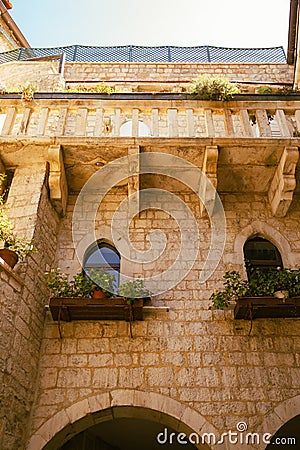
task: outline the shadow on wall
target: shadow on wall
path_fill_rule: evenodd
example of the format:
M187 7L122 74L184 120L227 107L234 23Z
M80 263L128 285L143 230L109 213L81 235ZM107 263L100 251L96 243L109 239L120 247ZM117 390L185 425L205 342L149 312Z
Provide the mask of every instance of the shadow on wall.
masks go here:
M100 423L94 426L74 437L59 449L61 450L153 450L168 450L182 450L183 446L187 450L196 450L195 446L189 443L184 445L177 442L176 437L178 435L172 428L163 426L162 424L148 420L129 418L119 418L109 421ZM158 435L159 443L157 440Z

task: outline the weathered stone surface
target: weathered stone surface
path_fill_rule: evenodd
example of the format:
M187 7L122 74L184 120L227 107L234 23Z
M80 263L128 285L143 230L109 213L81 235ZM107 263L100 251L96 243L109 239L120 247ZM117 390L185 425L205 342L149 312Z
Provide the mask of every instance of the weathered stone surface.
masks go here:
M298 169L298 139L291 137L291 126L300 124L298 105L283 101L260 104L256 102L232 102L225 105L192 100L145 101L42 99L26 107L18 100L0 102L6 116L0 140L0 154L4 167L16 168L8 198L10 212L16 231L34 239L39 251L12 271L0 263L0 290L1 338L0 342L1 420L2 445L5 450L26 448L25 440L29 438L28 450L39 450L63 427L79 421L75 433L94 423L122 416L121 407L128 406L127 416L143 409L143 418L161 420L180 429L227 431L242 420L255 427L276 430L299 410L299 321L294 319L254 320L250 336L250 323L234 323L232 311L211 311L209 298L214 289L221 287L224 272L233 268L245 274L243 263L243 245L248 238L258 233L277 244L286 267L298 267L300 251ZM170 190L190 208L198 225L200 249L192 268L181 283L172 273L173 286L169 291L151 299L151 305L157 308L155 312L146 312L144 321L133 323L133 340L129 335L129 324L122 321L82 321L60 324L62 339L57 325L44 309L48 296L43 279L44 271L55 266L72 275L81 270L72 241L73 212L80 189L100 166L126 155L150 152L157 161L159 151L186 159L204 171L220 195L227 219L225 248L217 269L204 284L199 279L211 245L211 223L207 214L202 212L198 197L187 187L173 179L135 175L129 182L126 177L135 171L130 166L122 182L108 193L99 207L95 222L95 238L112 242L111 222L116 210L129 194L150 186ZM175 75L181 78L192 77L205 71L224 74L231 69L231 76L246 80L250 72L257 80L290 82L292 70L284 65L205 65L191 64L170 66L162 64L70 64L66 66L66 78L98 79L110 70L110 78L121 72L134 88L136 77L166 80ZM150 276L168 267L176 260L181 243L180 229L168 212L169 205L157 195L153 200L153 207L134 217L129 232L133 246L142 251L149 250L149 232L162 231L166 237L166 248L163 255L133 274ZM274 112L281 136L279 140L273 136L268 117L269 110ZM133 137L119 137L121 126L128 120L133 120ZM256 111L261 136L255 136L249 121L249 111ZM84 206L82 220L75 224L85 237L85 218L93 206L87 201ZM139 119L149 126L151 137L138 137ZM282 215L281 206L284 194L293 191ZM39 75L45 82L47 70L54 67L47 63ZM293 182L282 189L282 181L292 176ZM134 267L122 259L122 270ZM55 203L63 218L52 208L49 198ZM188 253L195 245L191 239L186 245ZM159 312L159 306L169 307L169 312ZM37 65L28 62L26 67L30 70ZM204 197L213 205L214 197ZM0 75L9 71L1 66ZM12 63L10 77L17 65ZM190 223L187 219L184 226L189 229ZM55 154L49 156L49 147Z

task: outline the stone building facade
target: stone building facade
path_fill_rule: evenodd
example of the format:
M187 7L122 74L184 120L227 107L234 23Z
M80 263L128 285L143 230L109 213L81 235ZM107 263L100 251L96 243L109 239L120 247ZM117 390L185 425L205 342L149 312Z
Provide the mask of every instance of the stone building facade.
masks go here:
M254 91L268 83L276 88L293 84L294 66L286 64L244 63L209 64L193 63L67 63L59 74L59 62L29 61L0 64L0 78L9 86L36 81L40 87L31 102L22 100L19 94L0 94L0 154L2 171L14 172L7 200L16 232L34 239L37 250L13 270L0 261L1 372L0 448L4 450L113 449L138 448L153 449L165 446L156 442L156 436L167 428L169 448L181 448L182 433L191 438L186 448L213 449L266 449L269 437L287 427L293 434L299 425L300 405L300 318L266 318L254 320L235 320L233 306L225 310L212 310L209 298L214 290L222 287L224 271L234 269L246 276L243 248L249 238L259 236L273 243L280 253L285 268L300 268L300 213L299 168L300 94L259 95ZM118 162L123 176L115 180L113 170L99 178L111 189L99 193L104 198L95 212L95 240L113 245L122 253L113 235L115 213L130 195L136 195L141 211L132 216L125 214L132 250L149 252L153 230L164 234L166 247L161 255L153 253L151 260L138 264L121 255L121 273L148 279L171 268L184 246L187 271L182 279L175 278L170 269L166 286L144 306L144 320L133 322L131 339L128 322L113 320L54 321L48 308L49 297L44 278L45 271L58 267L71 276L83 270L74 245L74 235L79 237L83 255L93 241L87 237L86 220L95 203L95 197L85 199L83 211L78 216L78 200L84 186L108 165ZM200 74L219 75L241 82L242 93L229 102L197 100L182 92L187 83ZM201 177L197 178L188 163L204 174L218 194L224 213L223 244L213 232L221 220L212 207L214 201ZM111 95L64 92L62 87L103 82L116 87L117 93ZM168 191L185 207L186 221L176 221L176 208L172 209L161 191ZM234 443L235 434L218 444L212 439L230 431L238 433L239 444ZM246 429L258 435L247 445L242 442ZM198 233L184 242L182 237L195 223ZM151 188L150 206L142 191ZM196 258L191 262L186 255L192 254L197 244ZM203 444L196 438L211 433ZM210 274L201 282L204 269ZM210 256L211 246L218 249Z

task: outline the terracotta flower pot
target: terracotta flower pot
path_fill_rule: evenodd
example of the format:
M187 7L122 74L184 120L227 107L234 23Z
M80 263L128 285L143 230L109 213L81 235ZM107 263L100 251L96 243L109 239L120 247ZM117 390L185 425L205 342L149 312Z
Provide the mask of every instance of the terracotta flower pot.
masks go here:
M94 290L93 294L93 298L106 298L107 296L105 292L98 290Z
M5 249L0 249L0 256L11 268L15 268L14 267L18 261L18 255L13 251L8 248L3 248Z

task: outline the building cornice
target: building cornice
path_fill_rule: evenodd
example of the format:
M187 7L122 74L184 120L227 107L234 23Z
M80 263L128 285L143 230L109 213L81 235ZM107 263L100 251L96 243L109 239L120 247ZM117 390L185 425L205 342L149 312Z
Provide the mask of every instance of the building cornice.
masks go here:
M0 0L0 13L1 17L9 29L12 34L12 35L19 46L28 48L31 46L30 45L16 24L8 12L8 8L6 7L12 7L11 2L7 1Z

